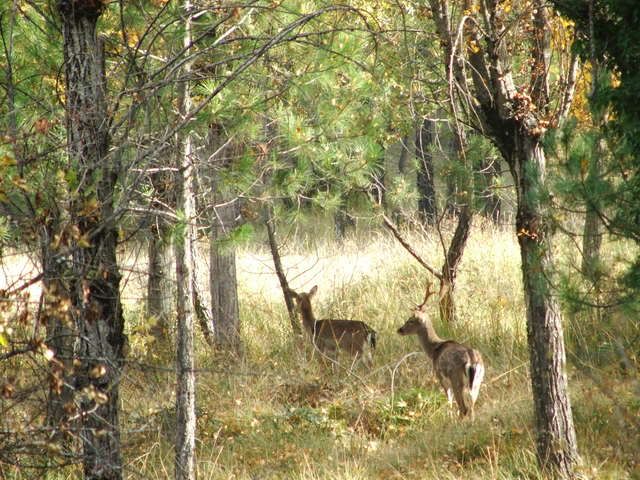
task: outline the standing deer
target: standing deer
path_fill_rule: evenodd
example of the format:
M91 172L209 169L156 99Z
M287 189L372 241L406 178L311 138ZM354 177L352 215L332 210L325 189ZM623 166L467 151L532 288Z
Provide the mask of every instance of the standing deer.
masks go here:
M425 307L428 299L433 293L428 285L426 291L424 302L415 309L413 314L397 332L401 335L417 335L423 348L432 361L436 375L447 396L450 408L453 408L453 399L455 398L461 418L470 413L472 420L474 416L474 405L477 399L485 370L481 354L477 350L451 340L443 340L436 333Z
M338 350L343 350L352 356L354 365L360 358L370 369L373 364L372 352L376 346L376 332L368 325L361 321L338 319L326 319L316 320L312 310L311 299L316 294L318 286L314 286L308 293L298 293L289 289L289 293L295 301L301 316L304 329L311 339L313 344L323 355L333 359L337 356Z

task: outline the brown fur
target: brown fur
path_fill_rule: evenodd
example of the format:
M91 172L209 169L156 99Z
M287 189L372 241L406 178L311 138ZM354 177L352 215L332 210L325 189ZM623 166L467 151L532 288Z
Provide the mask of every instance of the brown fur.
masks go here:
M435 331L430 319L424 309L424 305L415 310L413 314L397 332L401 335L417 335L423 348L432 361L435 373L451 405L454 397L458 407L460 416L463 417L469 413L474 416L474 405L484 373L484 366L481 354L476 350L454 341L441 339Z
M376 332L368 325L362 321L339 319L326 319L316 320L312 310L311 300L317 291L316 285L307 293L290 291L290 295L294 298L302 319L302 323L305 331L310 337L315 347L323 354L335 359L339 350L346 352L356 361L360 358L370 368L373 362L371 352L376 347Z

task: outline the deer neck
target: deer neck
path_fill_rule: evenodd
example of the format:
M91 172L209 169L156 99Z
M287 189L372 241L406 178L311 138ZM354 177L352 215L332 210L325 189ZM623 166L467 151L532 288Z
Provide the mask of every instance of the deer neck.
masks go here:
M431 322L424 322L422 327L418 333L418 336L421 344L426 353L433 359L436 349L443 341L436 333Z
M304 328L308 333L312 333L314 331L315 323L315 318L312 309L311 305L306 303L300 304L300 311L302 319L302 323Z

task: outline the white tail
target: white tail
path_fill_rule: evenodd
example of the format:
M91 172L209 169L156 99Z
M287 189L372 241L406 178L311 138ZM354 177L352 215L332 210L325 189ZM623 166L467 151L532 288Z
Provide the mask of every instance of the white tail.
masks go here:
M481 354L476 350L451 340L443 340L436 333L429 317L425 310L427 299L435 292L431 292L428 285L424 302L415 309L412 315L398 331L399 335L417 335L425 352L432 359L435 373L448 399L451 407L454 399L458 406L460 416L463 417L468 414L473 418L474 414L474 406L479 394L480 386L484 376L485 369Z
M368 325L361 321L338 319L326 319L316 320L311 307L311 300L317 291L316 285L307 293L300 293L290 290L290 294L295 301L302 318L302 323L305 331L310 337L314 346L324 355L328 356L335 360L339 349L352 356L354 365L360 358L370 369L373 364L372 353L376 345L376 332Z

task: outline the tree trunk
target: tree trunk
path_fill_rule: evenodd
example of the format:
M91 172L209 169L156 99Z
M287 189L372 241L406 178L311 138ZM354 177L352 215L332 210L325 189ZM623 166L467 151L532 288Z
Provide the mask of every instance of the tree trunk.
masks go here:
M453 167L449 169L446 175L443 174L446 185L446 191L447 191L445 211L450 217L454 217L458 215L462 207L459 202L462 189L462 196L465 196L465 188L460 186L459 169L458 171L452 163ZM466 148L466 136L458 123L449 122L449 126L451 133L451 137L450 141L446 143L447 149L447 156L450 162L453 157L457 159L461 162L465 159L464 152L464 148Z
M516 85L512 73L515 62L504 38L506 28L499 14L497 2L463 2L464 13L474 20L464 22L464 41L478 48L455 48L457 32L449 29L458 22L451 16L456 13L450 0L428 0L447 62L454 68L448 70L451 92L459 88L466 103L478 105L467 119L494 142L511 170L517 194L517 232L521 250L525 300L527 308L527 323L536 428L538 460L543 468L554 477L568 478L573 476L573 468L578 461L577 448L568 392L561 318L557 302L551 293L548 281L552 274L552 267L550 238L545 235L543 209L545 158L540 140L548 125L559 121L557 116L544 123L539 119L549 112L549 76L551 71L548 26L550 12L543 0L534 0L530 11L535 21L527 20L527 40L531 45L528 61L531 67L528 84ZM569 102L576 83L569 76L559 81L560 93ZM569 111L566 104L559 112ZM473 82L466 81L466 71ZM466 62L472 67L464 70Z
M433 156L430 150L433 140L436 125L434 121L429 119L425 118L420 126L416 135L415 145L418 162L417 174L418 206L418 212L423 222L430 225L434 225L437 217L436 197L434 179L434 173Z
M565 366L565 355L562 322L559 306L551 293L548 279L552 277L553 271L551 240L546 234L540 196L544 189L545 167L545 156L539 140L523 134L516 135L515 148L509 164L516 184L518 201L517 224L518 238L521 250L523 280L527 310L527 327L537 440L538 457L543 469L552 471L561 478L572 478L573 468L578 459L576 438L573 423Z
M212 309L216 342L226 348L238 350L241 346L240 335L239 305L238 301L235 250L234 246L225 241L230 229L234 228L238 211L235 201L234 203L213 209L217 214L212 220L210 254L210 281Z
M290 288L282 265L276 236L275 221L273 214L273 209L271 205L265 206L265 221L268 237L268 241L274 264L275 271L280 283L289 316L290 323L293 333L297 335L301 334L301 329L299 321L296 314L293 300L289 292Z
M401 139L401 149L400 154L398 160L398 169L400 174L406 174L408 169L408 163L407 158L408 160L409 147L410 137L407 135Z
M212 206L209 220L211 224L209 249L209 284L211 295L211 308L213 325L216 343L222 347L238 351L241 349L239 306L237 289L236 258L235 246L228 239L229 233L237 226L239 214L238 202L228 198L224 191L221 181L220 174L222 170L228 167L236 153L236 146L228 141L221 125L212 125L209 133L208 148L211 153L209 160L212 165L209 169Z
M439 303L440 316L443 322L452 323L456 321L456 312L454 296L455 283L459 265L462 259L464 251L471 229L473 214L472 210L468 205L464 205L460 211L457 226L447 252L446 258L441 271L442 277L440 286Z
M66 84L66 120L69 157L72 169L78 172L77 178L84 183L77 189L77 197L71 200L71 216L78 229L78 235L72 241L72 266L74 278L71 294L76 316L77 340L75 348L76 367L75 388L82 393L80 403L80 436L83 447L83 469L85 479L122 479L122 460L120 446L119 415L119 383L126 340L123 333L124 322L120 301L120 275L116 260L117 232L114 222L113 199L120 169L113 157L107 156L110 141L108 118L104 96L105 84L103 49L96 36L96 24L104 5L100 2L59 0L58 7L62 21Z
M196 237L196 218L195 197L193 191L194 160L195 154L193 150L192 139L188 130L189 126L185 125L177 137L180 150L179 167L177 175L177 208L184 213L185 222L183 239L177 239L174 245L175 251L177 295L177 332L176 365L177 369L176 408L176 442L175 475L176 480L195 480L195 437L196 429L195 400L194 320L195 308L193 291L194 281L192 268ZM181 121L191 112L190 82L186 80L179 83L179 111ZM184 46L188 53L191 44L192 6L190 0L185 0L183 4L185 17ZM188 79L191 69L191 61L187 60L182 67L182 74Z
M496 160L492 158L485 158L481 165L481 169L484 180L485 187L481 195L483 202L482 211L484 216L489 219L495 224L499 224L502 205L500 197L494 191L492 187L496 178L498 177L499 173L498 169L496 167Z
M600 264L600 254L602 242L602 223L598 211L591 203L587 202L587 210L585 216L585 220L583 234L583 255L581 269L583 275L591 281L597 281ZM592 162L597 162L597 159L592 159Z
M73 366L74 344L77 337L75 328L67 307L70 303L70 296L63 280L64 270L55 255L56 251L52 246L53 242L53 229L45 228L41 240L41 255L43 270L43 280L44 294L42 321L46 327L47 336L46 345L55 353L55 361L50 362L49 395L47 405L47 426L51 428L54 433L50 439L58 441L61 448L65 443L64 432L69 426L69 417L77 412L67 409L72 403L74 392L72 387L73 383Z
M334 215L334 228L336 240L340 242L344 240L345 238L348 227L353 227L355 223L352 216L348 214L347 207L347 202L346 198L342 194L340 203Z
M148 243L148 266L147 301L147 315L155 320L150 332L158 339L166 339L169 327L168 322L172 309L173 295L170 271L172 261L169 237L169 229L165 219L158 216L150 229Z
M602 159L606 153L606 141L598 136L593 147L593 154L590 160L589 169L585 185L586 211L583 235L583 253L581 269L583 275L592 282L597 282L600 269L600 253L602 241L602 225L596 201L593 197L593 184L600 180ZM596 57L593 21L594 0L590 0L588 5L589 17L590 43L592 73L591 90L590 94L592 98L599 95L601 77L606 74L601 61ZM605 107L592 108L592 117L594 125L600 132L604 132L606 113Z

